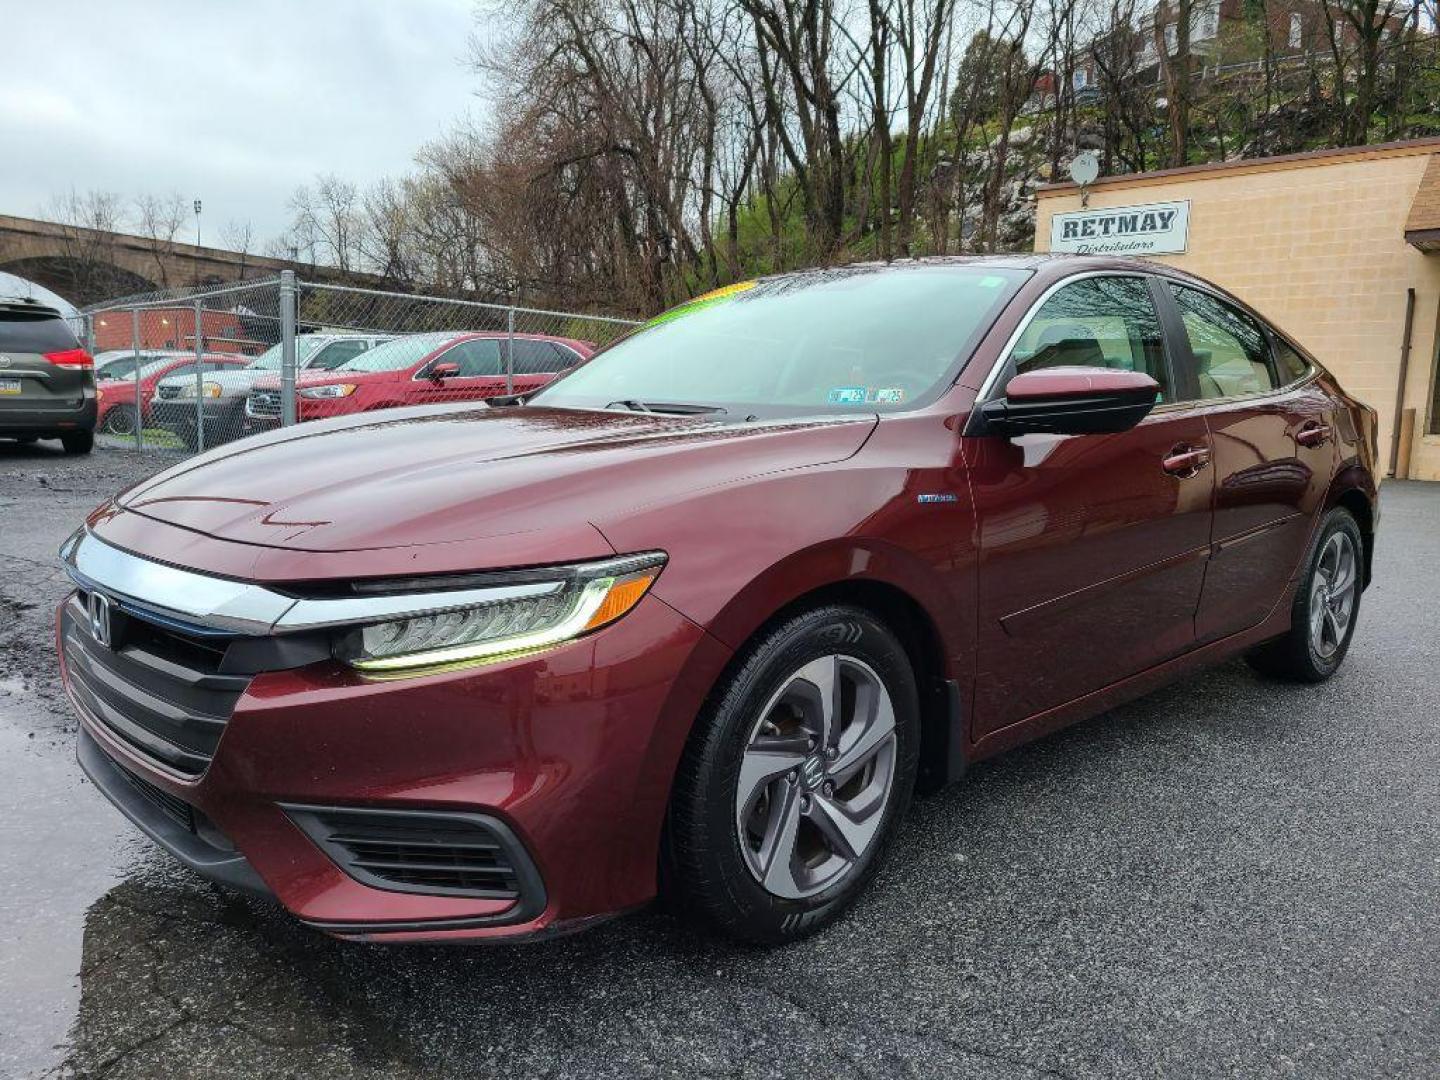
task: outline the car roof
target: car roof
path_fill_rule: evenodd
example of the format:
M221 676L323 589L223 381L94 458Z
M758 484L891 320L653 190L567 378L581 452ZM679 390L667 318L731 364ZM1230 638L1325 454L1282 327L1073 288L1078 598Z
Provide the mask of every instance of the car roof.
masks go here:
M0 309L31 314L48 315L58 319L63 317L59 310L29 297L4 295L0 295Z

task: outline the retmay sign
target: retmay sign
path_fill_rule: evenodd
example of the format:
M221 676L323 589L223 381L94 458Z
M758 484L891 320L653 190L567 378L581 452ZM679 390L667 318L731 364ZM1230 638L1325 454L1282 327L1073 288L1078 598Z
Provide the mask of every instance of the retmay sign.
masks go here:
M1189 208L1188 200L1125 207L1085 210L1054 215L1051 220L1050 251L1057 252L1128 255L1183 253L1187 248Z

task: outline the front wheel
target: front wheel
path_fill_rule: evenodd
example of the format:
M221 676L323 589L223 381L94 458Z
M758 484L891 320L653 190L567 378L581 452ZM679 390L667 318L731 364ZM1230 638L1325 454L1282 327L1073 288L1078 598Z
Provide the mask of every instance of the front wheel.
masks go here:
M666 881L687 908L730 937L773 945L803 937L836 918L873 877L912 794L919 750L919 704L912 667L902 646L884 625L863 609L836 605L804 612L767 632L743 652L740 664L714 691L687 746L678 775L666 827Z
M134 436L139 422L137 410L133 406L121 405L108 410L101 425L101 430L106 433L118 436Z
M1261 674L1318 684L1332 676L1345 658L1355 629L1361 595L1364 541L1354 517L1344 508L1334 508L1324 517L1309 556L1307 570L1293 601L1291 627L1286 634L1251 651L1245 658Z

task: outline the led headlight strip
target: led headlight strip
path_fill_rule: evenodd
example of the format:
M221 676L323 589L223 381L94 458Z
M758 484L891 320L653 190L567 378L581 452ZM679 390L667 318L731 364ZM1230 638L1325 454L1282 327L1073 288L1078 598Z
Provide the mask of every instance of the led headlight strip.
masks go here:
M349 632L337 645L337 656L358 670L378 674L420 673L437 667L486 662L547 648L580 637L622 617L638 603L660 572L666 559L662 552L556 568L552 587L515 596L517 590L496 587L494 600L485 600L485 590L467 590L467 606L408 613L405 617L367 623Z

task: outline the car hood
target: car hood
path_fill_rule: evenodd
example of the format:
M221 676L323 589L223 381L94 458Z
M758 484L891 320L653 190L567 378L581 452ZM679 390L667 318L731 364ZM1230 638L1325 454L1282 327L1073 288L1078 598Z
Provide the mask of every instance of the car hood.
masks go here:
M691 498L697 491L722 488L749 477L846 459L860 449L878 420L873 415L755 424L725 424L703 418L539 408L490 408L471 405L390 410L300 425L227 445L176 466L127 492L118 500L122 509L223 540L301 551L338 552L451 543L524 533L569 532L633 507Z
M204 382L217 384L221 387L222 395L227 396L234 393L245 393L260 379L274 373L244 368L237 368L233 370L212 370L204 373ZM191 375L169 376L159 381L158 386L194 386L196 376Z

